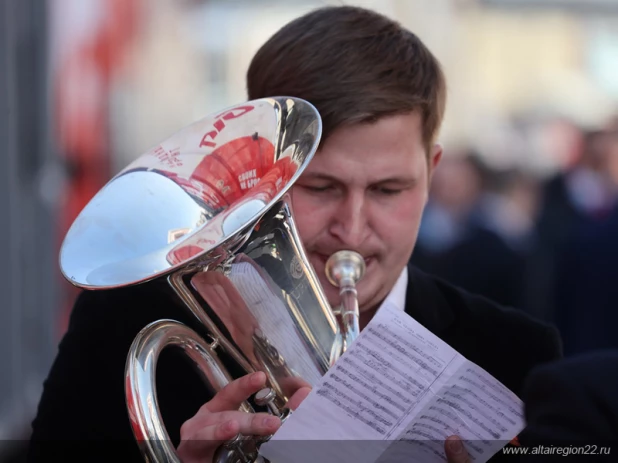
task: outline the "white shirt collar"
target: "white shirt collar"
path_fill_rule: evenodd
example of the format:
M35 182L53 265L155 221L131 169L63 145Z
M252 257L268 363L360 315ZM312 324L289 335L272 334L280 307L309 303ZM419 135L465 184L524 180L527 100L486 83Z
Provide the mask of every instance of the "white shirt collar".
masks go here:
M392 289L388 295L378 309L379 310L387 304L390 304L394 306L399 310L404 311L405 309L406 297L406 293L408 281L408 273L407 266L405 266Z

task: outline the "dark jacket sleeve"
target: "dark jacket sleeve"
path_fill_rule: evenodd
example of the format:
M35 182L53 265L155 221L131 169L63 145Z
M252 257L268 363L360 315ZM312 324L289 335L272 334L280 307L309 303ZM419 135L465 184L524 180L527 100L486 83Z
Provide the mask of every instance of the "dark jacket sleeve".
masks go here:
M140 330L150 322L163 318L169 318L184 322L190 320L166 293L153 289L152 284L142 287L82 293L78 298L71 316L69 327L59 346L58 353L45 384L37 414L33 422L29 456L29 461L99 461L120 459L124 461L143 461L133 437L125 402L125 363L131 343ZM180 425L194 414L209 397L207 390L182 356L170 350L162 353L157 370L158 395L164 419L173 442L178 443Z
M521 398L524 380L534 367L562 358L562 344L559 332L554 326L535 319L521 310L502 306L484 297L473 294L434 277L430 285L426 283L428 288L415 304L421 306L425 300L435 300L430 309L425 309L424 320L430 325L441 324L442 328L434 332L469 360L482 367ZM438 323L428 318L428 316L442 318Z
M562 345L558 330L553 326L539 322L519 310L499 306L483 298L469 295L465 305L470 312L462 318L455 344L460 348L467 347L467 358L482 367L521 398L526 377L534 368L562 358ZM505 451L500 451L489 460L493 463L521 461L519 455L509 454Z
M502 306L484 297L472 294L441 279L427 274L411 266L409 270L410 280L406 297L406 312L469 360L485 370L521 398L525 379L534 368L562 358L562 344L557 328L539 321L520 310ZM499 452L488 461L495 462L519 462L519 455Z
M481 342L479 346L487 346L484 355L488 371L493 370L497 372L495 376L521 398L525 379L534 368L557 360L563 357L561 337L556 327L536 320L532 318L522 311L515 309L500 307L490 312L481 304L481 309L477 316L477 323L484 326L482 332L487 338L485 343ZM490 346L496 346L493 352Z
M587 454L571 455L575 459L579 458L583 461L616 461L616 455L608 455L600 450L604 447L613 447L610 452L615 452L618 441L618 350L587 354L542 366L534 370L526 380L523 397L526 406L525 410L527 427L520 437L521 444L530 448L541 445L559 447L581 446ZM548 457L544 460L540 456L530 461L553 461Z

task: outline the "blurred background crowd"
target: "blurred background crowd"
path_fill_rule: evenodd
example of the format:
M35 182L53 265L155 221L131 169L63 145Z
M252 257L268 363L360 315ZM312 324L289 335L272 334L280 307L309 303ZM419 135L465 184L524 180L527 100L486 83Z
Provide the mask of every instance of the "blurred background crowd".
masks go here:
M0 4L0 136L4 166L0 171L1 244L6 261L0 269L1 308L0 313L0 461L16 447L9 442L27 438L42 386L66 326L76 291L60 275L57 256L64 234L80 210L110 178L132 160L185 125L218 110L245 100L244 75L253 53L280 26L311 9L328 4L353 4L371 8L396 18L422 38L443 64L449 87L446 121L440 137L446 153L436 174L413 260L418 266L463 287L556 324L563 335L566 355L618 345L618 221L618 0L111 0L3 0ZM84 405L85 419L96 419L96 401Z

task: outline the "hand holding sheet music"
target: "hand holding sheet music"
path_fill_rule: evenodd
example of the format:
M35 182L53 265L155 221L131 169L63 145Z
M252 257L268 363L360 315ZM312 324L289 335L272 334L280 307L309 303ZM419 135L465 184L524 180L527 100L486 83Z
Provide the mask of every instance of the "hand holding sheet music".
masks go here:
M336 461L378 462L403 461L445 462L444 441L448 436L457 435L462 438L473 462L485 462L524 428L523 404L512 392L481 368L469 361L406 314L391 305L381 308L351 347L328 372L301 405L268 443L262 445L261 454L273 462Z

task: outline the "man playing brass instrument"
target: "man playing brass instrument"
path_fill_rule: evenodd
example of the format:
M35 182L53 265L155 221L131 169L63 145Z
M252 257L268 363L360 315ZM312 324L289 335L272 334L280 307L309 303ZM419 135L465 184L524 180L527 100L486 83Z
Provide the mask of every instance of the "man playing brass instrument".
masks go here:
M446 83L438 61L416 36L385 16L355 7L327 7L308 13L285 26L258 50L247 73L248 99L282 95L302 98L316 106L324 122L320 148L291 191L296 223L309 258L333 307L339 303L338 290L329 284L323 271L327 257L341 249L351 249L363 255L367 272L357 287L362 329L387 299L519 395L525 376L535 366L561 357L561 348L557 331L514 310L506 309L425 274L408 264L416 239L432 176L443 150L435 143L445 109ZM134 337L148 322L169 317L191 325L192 318L183 319L166 294L155 293L147 284L133 288L81 294L75 307L70 326L46 384L33 429L31 460L48 460L46 440L126 440L130 452L121 459L139 458L124 407L124 359ZM281 425L278 418L265 414L246 415L237 411L239 403L264 386L266 376L259 372L236 380L212 398L205 390L197 375L192 377L171 352L162 356L159 368L159 397L166 426L184 461L210 461L218 445L237 434L264 435L273 433ZM79 446L67 445L62 451L63 461L84 455ZM464 461L466 452L450 448L451 440L445 445L451 462ZM289 403L293 409L309 391L301 388ZM97 448L92 458L106 458L104 449Z

